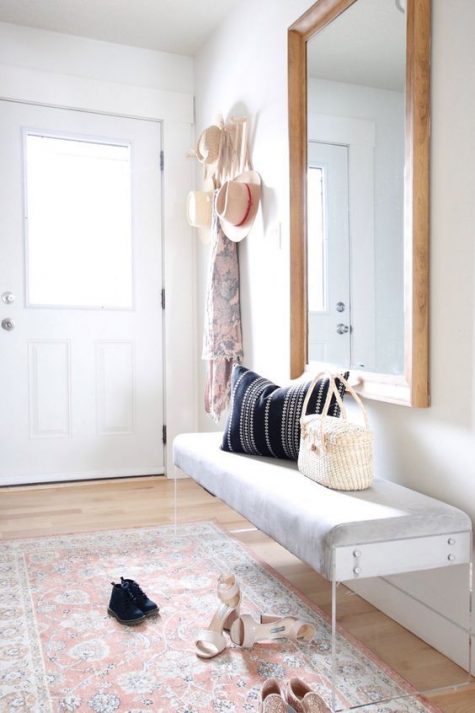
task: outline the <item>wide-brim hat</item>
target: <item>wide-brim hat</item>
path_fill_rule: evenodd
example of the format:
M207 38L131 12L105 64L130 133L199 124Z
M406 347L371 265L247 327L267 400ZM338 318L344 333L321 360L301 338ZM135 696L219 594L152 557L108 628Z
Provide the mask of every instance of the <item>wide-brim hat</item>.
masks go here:
M211 125L202 132L197 142L195 150L195 155L200 162L204 164L213 164L217 162L221 154L222 138L222 129L217 125Z
M255 171L246 171L231 181L226 181L218 191L216 199L216 210L222 230L229 239L236 242L240 241L247 236L251 229L259 207L261 192L261 180L259 174Z
M201 228L210 228L212 221L212 213L213 191L189 191L186 201L186 213L188 222L192 227Z

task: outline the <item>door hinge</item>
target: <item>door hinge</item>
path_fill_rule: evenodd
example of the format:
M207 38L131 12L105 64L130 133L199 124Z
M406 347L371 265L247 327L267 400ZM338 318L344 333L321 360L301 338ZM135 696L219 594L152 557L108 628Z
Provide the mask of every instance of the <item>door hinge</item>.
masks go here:
M165 308L166 301L165 294L165 288L162 288L161 293L161 306L164 311Z
M160 170L163 171L164 169L164 152L162 149L160 152Z
M164 425L162 427L162 441L163 445L166 445L167 441L167 427L168 426Z

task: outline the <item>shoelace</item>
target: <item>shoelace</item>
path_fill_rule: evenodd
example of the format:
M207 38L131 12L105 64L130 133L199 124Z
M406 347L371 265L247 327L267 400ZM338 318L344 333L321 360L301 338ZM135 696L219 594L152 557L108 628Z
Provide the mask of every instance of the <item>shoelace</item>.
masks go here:
M139 604L138 600L136 596L133 592L128 586L124 586L123 589L128 597L133 603L137 605Z
M133 603L138 604L137 596L136 595L129 586L130 585L126 582L122 581L120 585L121 589L124 591L127 596ZM120 586L111 581L112 586L116 587Z
M121 586L132 596L134 601L147 598L146 595L137 583L134 581L129 582L125 581L123 577L121 577Z

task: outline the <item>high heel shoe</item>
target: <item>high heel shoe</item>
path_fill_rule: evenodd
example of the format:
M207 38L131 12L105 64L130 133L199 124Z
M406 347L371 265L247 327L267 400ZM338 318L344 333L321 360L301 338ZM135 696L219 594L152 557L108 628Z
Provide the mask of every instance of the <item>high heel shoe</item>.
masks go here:
M277 680L272 677L264 682L259 697L259 713L287 713L287 706L284 694Z
M315 692L300 678L294 677L289 680L286 687L285 694L287 702L297 713L331 713L331 710L322 698Z
M230 631L231 640L236 644L244 648L251 648L256 641L286 638L298 642L309 642L313 637L315 633L315 627L312 623L305 622L294 617L278 617L267 615L261 615L261 623L256 622L250 615L244 614L236 619L232 625Z
M238 618L240 613L241 595L240 588L234 575L232 574L227 575L221 575L218 580L217 591L217 595L223 604L226 604L231 610L224 623L224 629L228 633L234 621Z
M239 586L234 575L220 575L217 588L217 595L221 602L212 619L208 628L198 630L195 642L195 648L197 656L204 658L211 658L222 652L226 647L226 640L223 633L224 630L232 625L239 615L241 596Z

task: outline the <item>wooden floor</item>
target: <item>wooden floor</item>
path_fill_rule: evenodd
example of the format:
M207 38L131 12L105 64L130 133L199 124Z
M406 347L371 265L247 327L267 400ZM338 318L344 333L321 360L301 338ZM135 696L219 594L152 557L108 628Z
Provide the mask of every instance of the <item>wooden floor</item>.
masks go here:
M129 479L5 488L0 490L0 540L6 539L95 530L146 526L174 522L174 482L161 477ZM347 589L339 587L338 617L343 627L373 651L419 690L439 688L465 681L468 675L454 664ZM179 522L214 520L244 543L328 613L331 601L329 583L300 561L260 532L232 510L190 480L178 480L177 485L178 504L177 517ZM444 713L475 713L475 681L467 686L430 695L430 700L439 706Z

